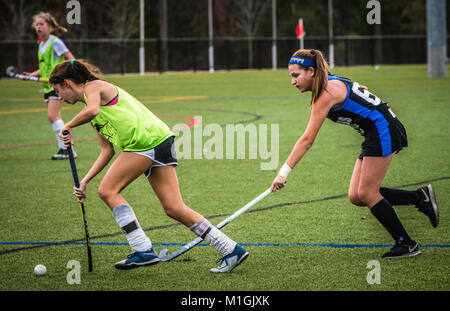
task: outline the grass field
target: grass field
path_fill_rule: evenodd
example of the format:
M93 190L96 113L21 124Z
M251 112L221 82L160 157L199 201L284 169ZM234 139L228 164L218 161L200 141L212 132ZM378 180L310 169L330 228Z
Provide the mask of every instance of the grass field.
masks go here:
M88 273L83 227L78 204L72 194L73 181L68 161L51 161L50 157L57 149L38 83L10 80L0 80L0 215L2 226L0 237L0 290L56 290L229 291L353 291L392 290L450 291L450 138L450 84L448 79L428 79L426 65L400 66L335 68L332 73L345 76L368 86L369 90L388 103L407 129L410 146L395 156L383 186L415 189L431 182L435 189L440 211L440 225L435 230L426 217L411 206L400 206L395 208L407 231L421 246L422 255L410 259L387 260L380 257L394 242L366 208L352 206L346 197L349 181L362 138L350 128L326 121L313 147L290 175L287 186L281 191L271 195L222 230L251 253L246 262L228 275L212 275L208 269L217 266L218 253L210 247L200 246L170 262L128 271L117 271L113 265L131 252L110 211L97 195L96 191L104 172L88 185L87 218L93 246L94 272ZM144 76L112 76L106 78L137 97L171 126L189 121L173 116L202 117L202 126L215 123L225 130L227 124L279 124L279 161L274 170L261 170L262 159L205 159L181 159L177 171L185 203L217 224L269 187L278 170L306 126L309 116L309 94L300 94L291 86L287 70L203 73L187 73ZM123 192L158 251L165 247L172 251L195 238L192 232L166 216L146 180L142 176ZM97 157L99 150L92 128L87 125L75 129L78 173L82 178ZM66 267L70 259L81 262L81 283L69 285L66 278L71 269ZM367 275L372 270L366 266L372 259L380 262L380 284L368 284ZM79 103L73 107L65 104L62 116L67 122L84 106ZM49 273L44 277L35 277L33 267L40 263L46 265ZM45 243L61 242L57 246Z

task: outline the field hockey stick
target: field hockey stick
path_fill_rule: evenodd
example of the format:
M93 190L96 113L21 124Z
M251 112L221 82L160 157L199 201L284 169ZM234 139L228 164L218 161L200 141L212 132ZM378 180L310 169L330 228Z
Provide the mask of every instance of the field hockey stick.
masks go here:
M168 249L162 249L158 256L161 261L169 261L175 258L188 251L203 241L203 238L197 236L197 238L181 247L179 249L168 255ZM216 226L217 229L220 229L224 227L237 217L244 213L263 199L272 192L271 187L243 207L227 218Z
M84 225L85 234L87 250L88 258L88 271L91 272L93 268L92 257L90 239L85 212L84 204L83 203L79 203L80 205L81 213ZM68 146L67 148L69 156L70 164L74 181L75 187L79 188L80 186L75 162L73 154L72 146ZM69 132L69 131L64 129L63 134L68 136Z
M6 73L9 77L22 80L26 80L40 82L48 82L49 80L48 78L44 78L32 76L28 76L23 74L19 74L15 72L15 70L13 66L9 66L6 70Z

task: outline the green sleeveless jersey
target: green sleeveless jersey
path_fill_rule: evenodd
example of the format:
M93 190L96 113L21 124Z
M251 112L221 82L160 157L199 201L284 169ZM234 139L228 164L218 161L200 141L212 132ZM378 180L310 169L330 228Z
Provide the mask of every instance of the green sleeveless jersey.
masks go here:
M100 112L91 122L103 137L113 144L119 147L124 151L142 151L151 149L157 146L173 135L169 127L139 101L127 92L116 86L119 95L106 105L100 107ZM87 101L86 96L84 96L86 103Z
M48 39L51 40L49 44L44 53L42 53L38 47L38 56L39 64L40 76L44 78L49 78L52 71L54 67L65 60L64 54L55 60L54 59L53 43L56 38L55 36L52 36ZM51 92L53 89L48 82L44 82L43 85L45 94Z

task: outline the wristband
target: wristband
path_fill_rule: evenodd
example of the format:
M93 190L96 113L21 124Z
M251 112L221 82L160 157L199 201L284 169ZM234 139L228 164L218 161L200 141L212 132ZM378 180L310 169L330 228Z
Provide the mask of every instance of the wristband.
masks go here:
M288 175L292 169L285 163L280 170L278 174L279 175L285 177L286 179Z
M70 131L71 130L70 126L69 126L66 124L64 128Z

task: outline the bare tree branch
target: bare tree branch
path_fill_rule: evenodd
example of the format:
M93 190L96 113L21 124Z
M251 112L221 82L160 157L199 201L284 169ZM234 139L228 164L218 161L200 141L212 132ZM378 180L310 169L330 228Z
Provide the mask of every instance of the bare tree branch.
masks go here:
M270 4L270 0L234 0L237 7L236 13L234 15L236 22L237 27L244 31L248 38L248 57L249 67L253 69L253 39L258 29L259 21L261 17Z
M139 30L139 0L122 0L118 1L112 0L107 0L105 5L106 9L105 11L108 22L104 24L107 30L108 37L114 38L127 39L137 35Z
M234 15L236 21L236 25L249 37L254 37L258 29L259 22L261 17L270 5L270 0L235 0L235 3L238 9Z

